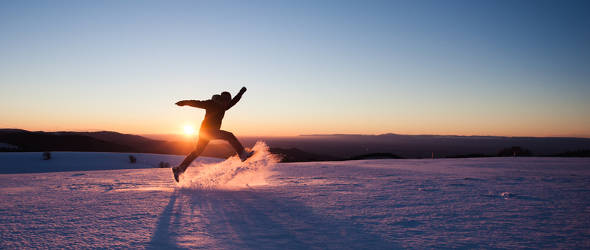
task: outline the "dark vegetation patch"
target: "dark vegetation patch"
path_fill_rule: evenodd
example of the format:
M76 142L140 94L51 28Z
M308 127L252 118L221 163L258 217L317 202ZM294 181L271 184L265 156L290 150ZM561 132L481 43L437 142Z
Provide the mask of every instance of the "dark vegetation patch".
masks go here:
M494 157L491 155L482 154L478 153L473 153L475 154L470 154L454 155L446 156L446 158L475 158L490 157Z
M578 150L574 151L568 151L558 154L552 156L563 157L590 157L590 150Z
M356 160L375 159L403 159L403 157L390 153L372 153L368 154L360 155L349 158L349 160Z

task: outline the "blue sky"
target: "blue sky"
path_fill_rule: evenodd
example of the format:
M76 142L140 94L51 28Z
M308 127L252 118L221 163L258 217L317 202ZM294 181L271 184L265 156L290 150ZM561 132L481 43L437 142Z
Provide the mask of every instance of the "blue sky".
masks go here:
M205 99L217 92L229 90L235 94L243 84L249 88L242 102L226 115L223 128L245 135L289 135L319 133L378 133L553 136L590 136L590 26L589 3L581 1L48 1L1 1L0 6L0 110L0 127L16 127L35 130L113 130L131 133L178 133L185 124L199 124L204 112L172 106L179 99Z

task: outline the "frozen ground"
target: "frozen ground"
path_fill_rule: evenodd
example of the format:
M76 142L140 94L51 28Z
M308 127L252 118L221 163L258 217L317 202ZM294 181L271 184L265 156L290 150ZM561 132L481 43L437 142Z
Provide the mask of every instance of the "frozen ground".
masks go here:
M25 173L62 172L62 171L97 170L131 169L146 168L157 168L160 162L167 162L173 165L177 164L183 160L182 156L158 154L132 153L114 153L92 152L51 152L51 160L42 160L42 152L0 152L0 174ZM218 159L205 157L200 159L201 162L211 163L220 161ZM137 162L133 164L130 163L129 158L130 154L137 158Z
M352 249L459 247L464 248L590 248L590 160L567 158L499 158L418 160L385 160L273 164L267 155L261 155L250 165L241 165L234 157L222 163L211 163L217 160L207 159L208 164L196 163L179 186L173 182L170 169L155 168L14 174L0 174L0 248L111 248L115 247L150 248L301 249L313 248ZM14 168L19 165L10 154L0 154L1 169L8 161ZM95 166L103 159L112 159L106 154L97 154L93 156ZM175 156L166 160L178 162L181 157ZM41 162L40 153L33 155Z

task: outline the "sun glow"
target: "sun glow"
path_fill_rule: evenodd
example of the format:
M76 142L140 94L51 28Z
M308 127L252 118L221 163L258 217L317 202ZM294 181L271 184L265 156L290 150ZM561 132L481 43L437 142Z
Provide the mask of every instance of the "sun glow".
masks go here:
M185 135L188 135L189 136L194 134L195 133L195 129L193 125L188 124L183 127L183 128Z

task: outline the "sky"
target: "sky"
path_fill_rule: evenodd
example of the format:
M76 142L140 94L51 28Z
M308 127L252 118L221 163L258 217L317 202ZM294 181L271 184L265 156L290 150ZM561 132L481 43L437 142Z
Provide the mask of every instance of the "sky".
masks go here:
M83 131L107 130L139 134L158 134L181 133L186 124L198 127L204 115L204 110L174 106L175 101L186 99L204 100L221 91L229 91L234 94L244 85L248 89L241 101L226 114L222 128L241 136L288 136L304 134L380 134L384 133L415 134L528 136L590 136L590 7L586 1L11 1L0 1L0 127L52 131L66 130Z

